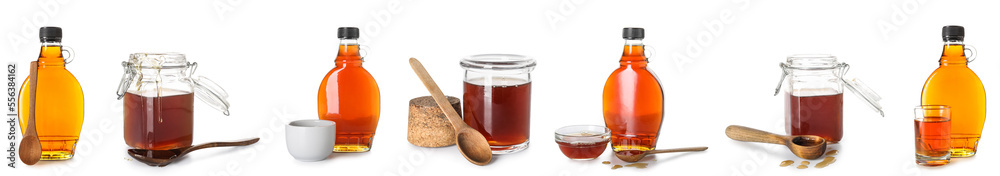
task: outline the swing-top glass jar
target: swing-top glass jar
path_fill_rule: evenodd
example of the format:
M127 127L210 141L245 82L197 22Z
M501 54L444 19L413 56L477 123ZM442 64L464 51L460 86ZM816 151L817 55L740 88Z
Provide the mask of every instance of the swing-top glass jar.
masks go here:
M118 99L123 99L124 106L124 137L126 144L133 148L141 149L164 150L191 146L193 135L193 101L195 96L228 116L229 103L225 100L228 96L225 91L213 82L204 77L191 78L198 65L194 62L187 62L183 54L175 53L135 53L130 56L130 61L121 62L125 72L117 91Z
M788 87L785 98L785 114L786 132L792 135L815 135L823 137L830 143L837 143L843 138L843 94L845 86L862 99L867 101L870 106L882 115L884 115L878 102L881 98L858 79L847 80L842 77L849 69L849 64L837 61L837 58L831 55L794 55L788 57L786 62L780 63L783 73L775 92L776 96L780 91L781 87L787 78Z

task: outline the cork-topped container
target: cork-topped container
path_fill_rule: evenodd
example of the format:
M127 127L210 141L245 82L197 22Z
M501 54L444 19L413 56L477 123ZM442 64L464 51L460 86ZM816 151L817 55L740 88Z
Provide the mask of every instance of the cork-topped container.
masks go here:
M424 96L409 100L409 114L408 121L407 140L414 145L424 147L441 147L455 145L455 131L442 110L437 105L431 96ZM448 101L453 108L457 110L461 110L461 104L459 99L455 97L447 96ZM456 111L461 115L461 111Z

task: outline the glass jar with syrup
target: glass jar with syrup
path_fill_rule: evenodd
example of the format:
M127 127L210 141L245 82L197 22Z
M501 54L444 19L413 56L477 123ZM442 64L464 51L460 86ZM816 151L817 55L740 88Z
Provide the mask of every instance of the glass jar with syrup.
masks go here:
M536 65L535 60L531 57L509 54L485 54L469 56L461 60L460 64L465 71L463 102L463 110L464 120L469 126L483 134L490 146L493 154L506 154L520 152L528 147L530 131L531 88L532 82L530 73Z
M883 116L884 115L878 102L881 98L874 92L867 87L858 79L847 80L842 77L849 70L849 64L838 62L836 57L829 55L794 55L788 57L786 62L780 64L783 73L775 91L776 96L779 92L787 77L788 88L785 93L785 116L786 132L792 135L815 135L823 137L830 143L838 143L843 137L843 96L845 86L861 98L867 101L869 105Z
M196 97L229 116L227 97L227 93L220 87L205 77L191 78L197 67L197 62L188 62L183 54L175 53L133 53L128 61L122 62L124 73L117 92L118 99L123 99L124 115L124 137L126 144L133 148L140 149L165 150L191 146L193 137L193 101Z

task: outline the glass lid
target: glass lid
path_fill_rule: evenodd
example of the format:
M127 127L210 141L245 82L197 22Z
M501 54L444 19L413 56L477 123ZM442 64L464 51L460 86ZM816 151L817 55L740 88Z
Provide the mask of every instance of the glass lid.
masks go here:
M190 79L195 92L195 94L198 98L200 100L212 107L222 112L227 116L231 114L228 109L230 105L226 99L228 98L228 93L214 82L207 78L203 76L198 76L200 77Z
M534 59L526 56L510 54L484 54L478 55L469 56L461 60L460 64L463 68L472 69L506 70L525 69L529 72L536 65Z

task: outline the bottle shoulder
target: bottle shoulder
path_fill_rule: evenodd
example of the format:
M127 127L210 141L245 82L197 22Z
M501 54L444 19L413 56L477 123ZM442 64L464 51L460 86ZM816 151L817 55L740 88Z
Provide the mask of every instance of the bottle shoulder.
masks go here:
M939 67L929 76L928 81L933 80L947 80L952 79L973 80L978 82L981 80L978 76L974 71L967 67Z
M623 66L618 68L611 73L611 77L614 77L622 75L634 75L637 77L653 76L655 77L653 72L652 71L647 69L647 67L635 67Z
M40 87L41 86L47 86L53 84L57 84L59 89L80 89L80 84L77 78L72 73L65 69L39 69L38 71L40 75L44 75L37 80ZM31 78L31 76L27 76L22 82L21 88L22 90L28 86L28 82Z
M327 73L327 77L336 76L342 78L352 78L356 77L359 78L363 78L367 77L370 78L372 77L371 73L364 68L359 66L348 66L346 67L336 67L332 69Z
M321 86L325 87L329 85L333 85L344 86L359 87L362 85L367 85L370 87L377 89L378 87L376 81L372 75L366 70L360 67L352 68L351 67L343 68L338 67L331 70L324 78ZM341 83L346 83L343 85Z
M923 92L935 92L947 90L967 90L971 89L976 90L985 91L982 81L972 70L967 68L961 69L944 69L940 68L934 71L926 80L923 88Z
M57 79L49 79L45 77L38 81L36 90L40 94L36 94L36 99L47 99L45 97L57 99L61 101L70 102L71 99L76 98L76 101L82 101L83 95L82 87L76 78L69 74L68 76ZM18 94L19 100L28 100L29 96L28 91L29 81L30 77L25 79L25 80L20 87ZM41 94L61 95L57 97L47 96ZM61 93L54 93L59 92Z
M658 78L652 71L644 69L639 69L619 68L614 71L609 77L606 82L606 86L612 86L622 84L635 84L639 86L651 86L656 88L660 88L661 84Z

